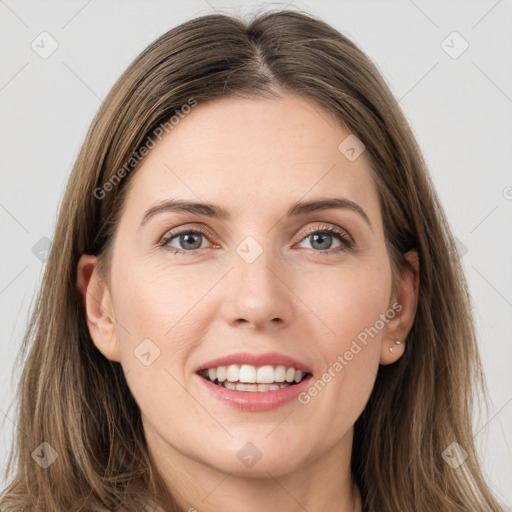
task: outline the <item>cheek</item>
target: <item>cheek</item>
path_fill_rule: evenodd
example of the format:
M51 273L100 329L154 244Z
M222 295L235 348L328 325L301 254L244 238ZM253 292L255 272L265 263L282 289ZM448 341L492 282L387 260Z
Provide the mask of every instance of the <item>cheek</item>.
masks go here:
M145 348L159 355L154 366L168 364L182 368L189 352L193 349L197 339L201 339L201 323L197 321L198 302L208 291L217 277L210 273L206 276L201 273L191 271L192 267L176 266L169 264L155 264L144 260L137 262L125 259L117 265L112 281L115 285L113 294L118 325L116 331L120 344L124 363L130 367L134 357Z
M215 307L206 307L208 300L203 301L209 292L219 300L219 291L212 290L225 273L225 269L208 266L181 265L163 258L137 260L128 258L119 258L112 281L115 285L114 294L116 316L121 326L118 330L123 352L132 352L145 339L150 338L165 355L172 352L174 364L181 363L201 337L201 329L207 329L209 321L215 321ZM330 365L339 354L348 350L353 339L364 338L364 332L373 326L387 307L391 282L389 269L381 267L372 261L355 261L342 263L338 266L329 265L298 269L283 276L293 291L288 300L295 304L295 313L301 317L301 323L305 321L308 334L314 336L316 349Z
M149 259L131 260L125 259L116 267L115 286L114 290L116 309L116 313L135 329L139 333L145 335L150 333L161 339L167 335L171 338L170 331L174 332L174 328L179 329L179 325L186 316L194 314L193 307L198 300L208 292L216 278L211 272L198 271L191 266L180 265L173 262L170 255L168 261L164 257L154 258L156 262Z
M391 282L389 272L375 265L362 265L358 267L352 266L341 266L334 271L330 268L323 276L319 274L308 280L304 280L299 295L306 298L307 303L318 319L318 327L317 331L321 329L322 335L317 338L320 343L325 343L326 354L332 355L334 349L339 350L349 346L351 341L355 339L378 322L381 314L385 314L389 302ZM378 326L380 335L383 327L379 321ZM359 337L364 339L364 334Z
M315 322L319 326L315 339L316 345L315 349L321 356L323 367L316 376L316 380L300 399L309 415L314 413L317 417L324 417L328 427L323 434L326 439L340 432L346 432L359 416L364 408L371 393L379 365L382 337L386 323L382 319L388 309L391 277L386 268L375 265L357 268L341 268L336 272L331 272L323 287L315 286L311 283L301 293L308 298L308 304L322 322Z
M193 308L199 299L212 285L190 271L168 266L161 268L147 262L136 262L126 259L116 267L115 287L113 291L117 321L116 335L120 344L122 363L128 385L143 414L150 418L151 423L165 425L172 430L178 428L179 420L173 411L180 410L196 416L195 421L200 422L201 418L191 403L190 396L183 386L185 379L185 369L189 356L203 336L201 323L197 321L197 308Z
M338 393L342 394L346 410L360 409L370 394L378 368L380 357L382 339L386 324L386 313L389 303L391 284L391 275L386 268L371 265L358 268L341 268L335 273L331 272L322 287L309 284L307 289L303 289L302 296L308 296L308 303L320 321L317 321L316 349L321 356L323 364L322 374L317 376L325 382L330 390L327 394L334 394L326 401L334 400L339 401Z

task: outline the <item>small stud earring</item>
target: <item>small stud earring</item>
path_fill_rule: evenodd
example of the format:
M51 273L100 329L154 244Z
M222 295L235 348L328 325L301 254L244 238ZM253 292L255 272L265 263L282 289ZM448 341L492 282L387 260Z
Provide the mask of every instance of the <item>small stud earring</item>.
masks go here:
M401 343L401 341L400 340L396 340L395 343L396 345L400 345ZM392 352L393 352L393 347L389 347L389 351Z

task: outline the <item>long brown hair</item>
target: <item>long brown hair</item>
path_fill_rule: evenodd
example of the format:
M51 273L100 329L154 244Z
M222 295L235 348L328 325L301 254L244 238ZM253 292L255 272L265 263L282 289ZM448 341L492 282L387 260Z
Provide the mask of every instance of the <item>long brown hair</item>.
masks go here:
M351 470L361 492L365 512L503 511L483 479L472 434L472 401L474 388L486 392L479 358L468 290L449 226L416 141L395 99L373 63L348 39L319 18L298 10L258 12L249 20L221 13L198 17L173 28L148 46L120 77L106 97L92 123L76 161L65 192L44 277L23 342L20 360L24 359L16 412L19 427L5 476L16 470L0 499L0 506L11 512L30 511L146 510L146 506L160 505L164 510L180 510L152 463L143 434L140 411L128 387L120 364L106 359L93 345L85 320L84 307L76 285L78 260L83 253L99 255L108 277L108 257L131 175L136 172L138 151L156 137L155 133L192 100L200 104L234 95L249 97L291 93L313 100L333 113L366 147L378 189L387 246L394 275L405 264L404 253L416 249L420 259L420 281L417 313L402 356L395 364L380 367L371 397L355 425ZM41 467L30 454L45 441L59 455L48 468ZM465 462L455 469L441 455L455 441L469 454Z

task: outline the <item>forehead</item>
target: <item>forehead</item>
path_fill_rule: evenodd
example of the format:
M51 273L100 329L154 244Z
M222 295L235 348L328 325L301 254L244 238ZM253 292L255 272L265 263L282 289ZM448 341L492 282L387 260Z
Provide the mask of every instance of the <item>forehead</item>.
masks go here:
M338 148L351 132L332 114L311 100L289 95L277 99L227 98L195 106L154 146L130 179L131 183L126 207L140 211L152 203L172 197L218 203L238 215L257 213L275 207L286 207L292 202L319 196L334 197L342 196L363 205L368 209L378 208L377 192L369 168L369 161L365 152L352 161Z

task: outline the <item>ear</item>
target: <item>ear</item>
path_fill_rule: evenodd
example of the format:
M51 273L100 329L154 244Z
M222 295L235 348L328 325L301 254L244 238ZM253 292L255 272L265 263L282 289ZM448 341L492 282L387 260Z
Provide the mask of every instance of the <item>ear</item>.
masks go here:
M87 323L91 337L95 345L102 354L109 359L115 361L120 361L120 352L115 331L115 318L110 293L104 280L100 278L98 271L98 260L96 256L83 254L80 259L77 268L77 287L80 293L85 310Z
M395 316L389 320L386 326L381 352L380 364L386 365L396 362L402 355L405 349L405 341L414 321L417 306L419 283L419 257L417 251L410 251L404 255L406 259L412 267L412 269L407 265L403 266L402 270L392 296L389 308L395 312ZM397 339L401 344L396 344Z

